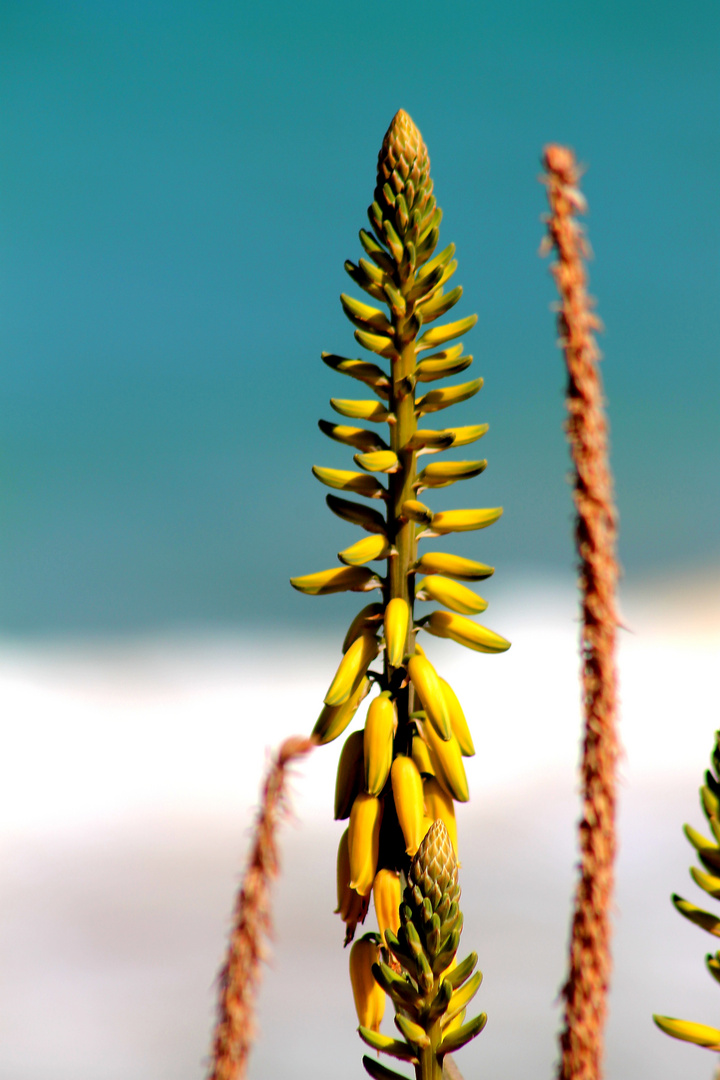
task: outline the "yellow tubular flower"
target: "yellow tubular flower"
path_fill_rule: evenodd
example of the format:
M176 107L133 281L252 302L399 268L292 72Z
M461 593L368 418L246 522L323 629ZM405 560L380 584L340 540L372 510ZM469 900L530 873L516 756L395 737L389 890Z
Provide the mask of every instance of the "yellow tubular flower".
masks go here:
M325 703L330 706L337 706L343 704L352 694L362 680L369 665L378 654L379 646L376 637L370 632L364 632L356 639L343 656L332 683L325 697Z
M379 796L390 773L393 750L393 732L395 721L395 708L388 692L383 692L379 697L373 700L368 710L364 734L364 764L365 788L368 794Z
M372 972L372 965L381 959L380 949L375 935L367 934L352 945L349 961L350 977L356 1011L360 1025L372 1031L379 1031L385 1007L386 994L377 983Z
M422 779L413 759L399 754L392 763L391 774L392 788L396 811L406 844L406 851L411 857L415 854L424 836L423 825L423 796Z
M327 744L342 734L352 720L360 704L370 689L370 681L365 677L347 701L339 706L324 706L313 729L313 735L317 737L320 744Z
M431 762L429 752L427 745L420 735L414 735L412 741L412 756L419 771L424 776L435 776L434 768Z
M376 875L373 887L373 896L376 915L380 935L383 943L385 939L385 931L389 929L396 935L400 925L400 917L399 910L402 892L399 874L395 870L381 869Z
M470 731L461 705L453 689L443 678L439 677L449 714L451 727L460 747L462 755L468 757L474 756L475 750Z
M465 802L469 801L469 794L467 780L458 742L454 734L448 741L441 739L431 724L426 722L423 726L423 735L429 747L431 760L435 768L435 774L440 783L445 789L456 801Z
M410 610L406 601L401 596L390 600L385 610L384 621L386 647L388 664L392 667L397 667L401 665L404 656L410 616Z
M374 879L378 862L380 828L382 817L382 803L377 797L361 792L356 798L351 809L348 833L348 842L350 866L350 887L354 889L363 897L370 893Z
M408 660L408 674L427 714L429 720L442 739L449 739L451 734L450 717L449 712L442 689L439 677L434 667L426 657L417 653Z

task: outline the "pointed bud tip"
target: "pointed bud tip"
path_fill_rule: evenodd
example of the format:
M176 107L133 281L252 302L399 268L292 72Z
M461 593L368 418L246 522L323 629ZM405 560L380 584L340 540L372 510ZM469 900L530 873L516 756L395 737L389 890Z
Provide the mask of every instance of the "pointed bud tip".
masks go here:
M457 861L452 843L445 823L440 819L436 819L428 830L417 851L410 867L408 878L410 883L418 883L425 894L431 885L437 883L442 891L457 880Z
M419 160L425 170L430 166L426 147L419 130L407 112L401 108L395 115L384 137L378 160L378 182L385 182L403 157L406 164L401 165L403 181L407 179L407 171L412 165L414 161Z

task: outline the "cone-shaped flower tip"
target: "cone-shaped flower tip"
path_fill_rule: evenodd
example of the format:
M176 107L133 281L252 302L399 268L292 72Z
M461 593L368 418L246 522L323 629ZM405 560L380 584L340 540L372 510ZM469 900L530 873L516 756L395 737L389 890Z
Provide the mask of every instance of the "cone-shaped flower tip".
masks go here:
M410 885L417 885L425 897L435 898L439 893L443 894L452 889L453 893L459 895L457 860L447 828L442 820L436 819L428 830L410 866L408 877Z
M378 180L380 185L387 181L400 164L399 174L406 180L412 166L416 160L421 173L426 174L429 169L429 159L426 147L419 130L411 118L404 110L400 109L394 117L385 135L378 159Z

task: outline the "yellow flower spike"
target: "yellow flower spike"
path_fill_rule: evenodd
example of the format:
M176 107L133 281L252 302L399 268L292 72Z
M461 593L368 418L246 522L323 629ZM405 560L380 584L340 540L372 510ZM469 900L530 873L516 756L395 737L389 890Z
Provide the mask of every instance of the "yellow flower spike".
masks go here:
M340 705L350 697L365 674L369 665L379 652L379 644L374 634L370 632L364 632L353 643L344 655L337 670L336 674L324 699L326 704L331 706Z
M381 799L361 791L354 800L350 814L348 834L348 842L350 865L350 886L362 896L369 894L375 877L379 852L379 840L383 809Z
M400 915L399 911L402 895L402 891L399 873L389 869L380 869L376 875L373 887L373 898L381 941L385 942L385 931L390 930L396 935L400 925Z
M366 719L364 737L364 771L366 792L371 795L379 795L386 784L392 763L394 726L396 721L395 706L387 690L371 702Z
M361 703L370 690L370 680L364 678L358 685L356 689L343 705L335 706L324 705L312 732L320 744L326 744L339 737L348 726L354 717Z
M408 661L408 674L427 714L429 720L442 739L449 739L452 734L449 711L445 699L439 677L435 669L428 659L421 655L413 655Z
M385 610L384 619L385 639L388 664L392 667L398 667L402 664L408 632L410 617L410 609L408 604L401 596L390 600Z
M469 801L469 794L467 780L458 741L453 734L449 740L441 739L431 724L426 722L423 726L423 735L429 747L431 760L435 768L436 778L445 789L456 801L465 802Z
M458 742L462 755L466 757L474 756L475 750L468 724L459 701L454 691L447 681L440 677L440 682L449 712L451 728Z
M394 801L398 819L405 841L407 854L414 856L425 834L423 827L423 792L422 779L413 759L399 754L392 763L391 778Z
M373 977L372 966L381 960L380 948L375 934L366 934L352 945L349 961L350 977L356 1011L360 1025L372 1031L378 1032L384 1014L386 995Z
M457 858L458 855L457 828L455 811L453 799L444 789L435 777L427 777L424 781L423 786L425 807L430 821L442 820L446 827Z

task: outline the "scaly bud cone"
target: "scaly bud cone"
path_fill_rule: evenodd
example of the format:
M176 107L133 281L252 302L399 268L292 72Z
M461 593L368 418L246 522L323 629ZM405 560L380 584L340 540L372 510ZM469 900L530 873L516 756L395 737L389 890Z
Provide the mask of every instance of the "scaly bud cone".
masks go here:
M408 876L409 887L406 893L410 892L413 897L411 903L416 905L415 895L412 886L417 886L423 899L429 898L434 910L438 907L441 899L446 895L450 896L452 902L456 902L460 894L457 860L448 831L442 820L436 820L426 834L411 864Z

